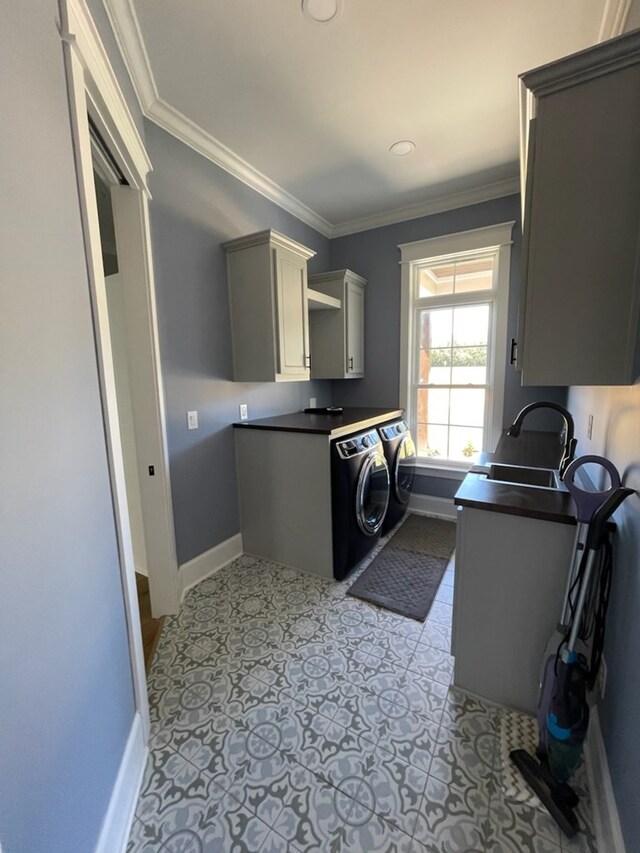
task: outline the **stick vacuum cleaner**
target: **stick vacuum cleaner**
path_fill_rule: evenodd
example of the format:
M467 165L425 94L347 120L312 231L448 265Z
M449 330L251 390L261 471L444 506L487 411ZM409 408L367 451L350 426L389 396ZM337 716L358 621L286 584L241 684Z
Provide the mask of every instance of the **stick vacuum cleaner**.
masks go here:
M610 461L600 456L583 456L569 464L563 479L575 503L578 525L575 550L568 577L560 624L548 647L542 671L537 709L539 742L535 757L521 749L511 750L510 757L530 787L537 795L567 837L573 837L579 829L575 813L578 797L568 783L581 758L589 720L587 692L594 687L601 664L605 627L612 573L612 547L606 522L633 490L621 487L618 471ZM598 492L581 490L575 483L576 472L586 464L600 465L609 475L611 483L609 490Z

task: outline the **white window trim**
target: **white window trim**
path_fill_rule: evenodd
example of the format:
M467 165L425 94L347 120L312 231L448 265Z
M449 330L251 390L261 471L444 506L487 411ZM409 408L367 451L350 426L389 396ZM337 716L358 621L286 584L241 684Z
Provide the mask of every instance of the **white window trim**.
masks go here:
M507 329L512 231L515 220L490 226L398 245L401 261L400 405L405 409L405 418L416 435L416 419L415 404L411 392L415 337L414 304L412 289L415 268L426 261L447 260L449 256L464 253L495 252L496 274L496 288L494 300L491 349L494 355L490 369L489 384L492 388L490 412L487 421L484 450L493 450L502 431L507 353ZM417 459L417 467L427 469L434 475L456 478L468 467L467 463L456 463L450 460L441 463L423 458Z

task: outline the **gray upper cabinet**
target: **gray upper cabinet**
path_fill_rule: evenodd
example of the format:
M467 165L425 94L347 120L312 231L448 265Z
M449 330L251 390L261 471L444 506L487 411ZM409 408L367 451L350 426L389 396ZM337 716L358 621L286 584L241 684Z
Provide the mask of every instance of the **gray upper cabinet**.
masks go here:
M517 366L521 368L523 385L605 385L632 384L640 371L638 344L640 297L640 32L636 31L522 75L522 163L525 186L524 221L524 284L519 325Z
M267 229L226 243L232 334L234 381L297 381L309 379L310 350L307 287L307 261L317 253L271 229Z
M331 305L322 303L320 299L312 300L310 316L311 354L311 378L362 378L364 374L364 299L366 280L350 270L340 270L309 276L310 294L317 293L331 299Z

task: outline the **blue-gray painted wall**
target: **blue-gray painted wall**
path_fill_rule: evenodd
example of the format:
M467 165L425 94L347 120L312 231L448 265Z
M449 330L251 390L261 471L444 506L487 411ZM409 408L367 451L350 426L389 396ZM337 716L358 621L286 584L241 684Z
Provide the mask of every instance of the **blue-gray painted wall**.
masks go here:
M64 853L94 850L134 717L134 699L87 280L61 43L56 24L58 10L54 0L3 4L0 59L0 112L2 120L0 264L2 285L0 324L2 521L0 531L0 840L6 853Z
M221 245L227 240L271 227L318 252L309 263L309 272L328 270L330 241L151 123L147 123L145 129L148 152L155 167L151 177L151 222L159 327L161 361L165 388L170 469L178 558L181 564L234 535L240 531L232 422L239 420L238 404L248 403L250 419L299 410L309 405L309 397L316 397L318 406L331 403L331 381L240 384L232 381L232 353L225 253ZM194 409L199 411L199 430L187 431L186 411Z
M521 387L519 373L508 364L508 351L511 338L517 336L518 309L521 284L521 246L520 195L514 195L387 226L331 240L331 265L336 269L348 267L367 279L365 337L365 379L335 381L333 385L333 401L335 405L388 405L396 408L399 402L400 347L400 253L397 246L405 243L483 227L503 222L514 221L509 290L507 348L501 356L507 364L505 381L504 426L508 425L524 405L535 400L546 399L565 404L566 388ZM460 480L421 475L416 478L416 492L446 498L453 497ZM556 417L542 412L531 416L527 428L554 429L562 425Z
M568 404L575 417L580 454L597 454L610 458L619 469L624 485L636 490L636 495L628 498L615 515L617 526L614 549L615 561L604 654L608 670L607 687L599 711L611 778L628 853L640 852L640 812L638 805L640 790L640 598L640 379L635 385L627 387L570 388ZM588 414L594 415L592 440L587 439Z

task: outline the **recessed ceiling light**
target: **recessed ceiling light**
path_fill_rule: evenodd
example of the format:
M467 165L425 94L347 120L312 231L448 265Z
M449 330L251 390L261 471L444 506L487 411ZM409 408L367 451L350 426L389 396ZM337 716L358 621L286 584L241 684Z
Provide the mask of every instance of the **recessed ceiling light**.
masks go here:
M322 23L328 23L338 17L342 6L342 0L302 0L302 10L306 16L315 22Z
M390 146L389 151L395 155L401 157L410 154L416 147L415 143L410 140L400 140Z

